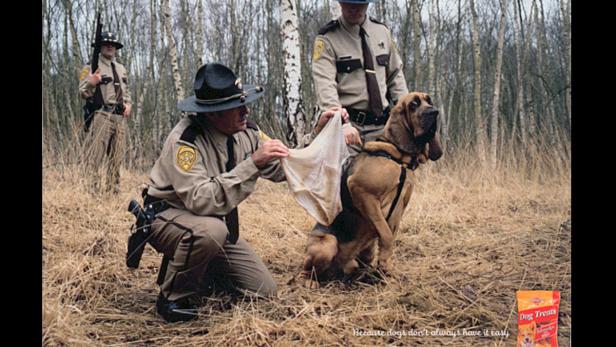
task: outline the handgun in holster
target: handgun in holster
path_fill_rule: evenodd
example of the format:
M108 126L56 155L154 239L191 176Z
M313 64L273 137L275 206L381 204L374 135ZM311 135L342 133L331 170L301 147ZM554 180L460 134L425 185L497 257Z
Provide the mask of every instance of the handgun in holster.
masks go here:
M155 212L151 209L143 209L136 200L131 200L128 207L128 211L132 213L136 218L136 222L131 228L131 233L128 239L128 248L126 258L126 265L130 268L137 269L139 265L145 246L151 234L151 225L155 219Z

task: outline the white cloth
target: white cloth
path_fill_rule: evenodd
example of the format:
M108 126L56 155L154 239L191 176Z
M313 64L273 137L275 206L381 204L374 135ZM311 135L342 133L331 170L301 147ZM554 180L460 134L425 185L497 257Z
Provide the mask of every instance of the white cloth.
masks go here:
M342 208L340 196L340 183L343 163L348 158L349 154L343 135L340 112L336 113L307 148L299 149L290 149L288 157L281 159L283 169L290 188L297 202L318 222L326 226L331 225ZM345 126L350 126L348 122Z

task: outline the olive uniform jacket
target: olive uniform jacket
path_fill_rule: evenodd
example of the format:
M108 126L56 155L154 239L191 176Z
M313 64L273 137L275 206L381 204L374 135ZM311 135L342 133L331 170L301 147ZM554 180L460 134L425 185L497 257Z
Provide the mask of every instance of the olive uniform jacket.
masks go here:
M285 180L285 175L279 160L270 161L265 168L257 169L251 156L262 144L260 130L249 120L247 129L232 135L234 155L237 164L230 172L225 172L228 159L227 150L227 135L218 131L201 118L194 116L185 116L174 128L166 140L160 156L155 163L150 175L148 194L156 198L164 199L175 208L187 210L197 215L206 216L223 216L227 214L254 191L257 179L261 177L277 182Z
M319 114L328 109L335 106L367 111L369 99L364 68L362 45L359 33L360 25L348 24L341 15L337 20L332 21L320 30L315 40L312 59L312 72L316 91ZM366 32L366 39L372 54L376 76L384 110L388 105L388 96L393 101L397 101L400 97L408 92L406 83L402 68L403 65L390 31L385 25L371 18L366 18L361 25Z
M102 97L106 106L114 106L117 102L117 97L115 91L114 84L115 82L111 64L113 61L119 80L120 86L122 90L122 97L125 104L132 104L130 93L128 87L128 74L126 69L121 63L117 62L115 58L112 60L107 59L101 54L99 57L99 68L102 78L100 85ZM88 64L82 70L80 75L79 92L81 98L87 99L94 96L96 86L90 86L87 82L91 68Z

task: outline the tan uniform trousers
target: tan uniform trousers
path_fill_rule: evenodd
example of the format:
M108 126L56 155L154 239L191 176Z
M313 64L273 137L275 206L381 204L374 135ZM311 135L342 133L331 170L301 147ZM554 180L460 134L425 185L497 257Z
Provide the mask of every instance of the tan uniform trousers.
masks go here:
M158 214L156 219L152 226L152 237L149 242L158 251L170 259L163 282L160 287L163 294L168 300L175 300L197 294L204 289L201 287L215 278L225 282L219 284L224 288L234 289L244 294L251 294L263 297L276 296L276 284L267 268L251 247L244 239L240 238L236 244L230 244L227 240L228 230L226 225L220 218L195 215L188 211L170 208Z
M90 169L91 167L94 188L99 191L102 190L119 192L120 184L120 169L122 164L125 148L125 134L126 124L124 116L101 111L96 111L92 123L89 136L86 144L87 148L86 156Z

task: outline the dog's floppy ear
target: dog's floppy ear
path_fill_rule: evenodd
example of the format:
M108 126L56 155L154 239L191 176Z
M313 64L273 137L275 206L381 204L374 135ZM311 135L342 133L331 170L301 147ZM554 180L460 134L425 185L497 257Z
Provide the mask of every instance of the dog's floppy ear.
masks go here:
M412 123L410 125L408 114L408 106L403 97L392 109L390 112L390 119L387 123L384 130L384 137L399 148L409 153L416 153L418 150L414 142Z
M438 131L434 136L428 143L428 156L430 160L435 161L439 159L442 155L443 153L440 141Z

